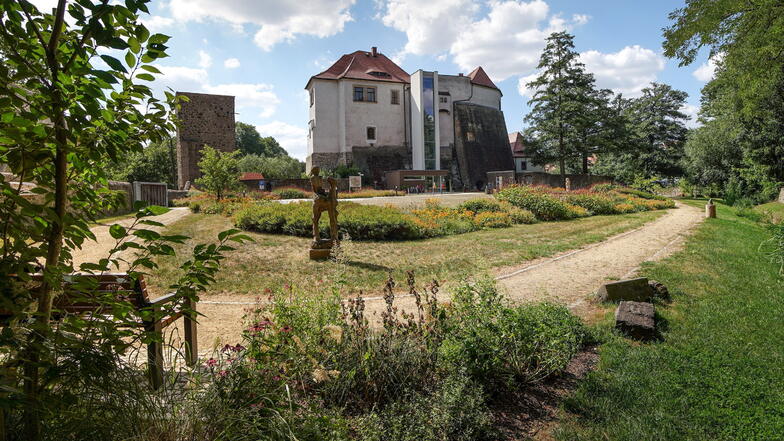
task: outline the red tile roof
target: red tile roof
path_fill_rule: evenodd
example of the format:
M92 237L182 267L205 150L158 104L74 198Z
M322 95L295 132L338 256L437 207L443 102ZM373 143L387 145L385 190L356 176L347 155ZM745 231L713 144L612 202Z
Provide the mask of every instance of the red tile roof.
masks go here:
M508 134L509 143L514 157L528 157L524 143L523 138L520 132L513 132Z
M480 65L470 73L468 75L472 83L479 85L496 89L498 89L496 85L492 81Z
M265 179L263 175L264 174L252 172L246 172L241 175L241 176L239 180L242 181L254 181L263 180Z
M345 78L364 80L383 81L401 83L410 83L410 75L391 60L381 53L377 52L357 51L344 55L328 69L312 77L318 79L328 79L335 80Z

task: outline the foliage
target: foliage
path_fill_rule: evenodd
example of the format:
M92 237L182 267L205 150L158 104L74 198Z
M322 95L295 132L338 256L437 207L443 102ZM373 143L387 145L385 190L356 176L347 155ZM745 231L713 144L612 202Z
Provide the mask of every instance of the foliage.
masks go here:
M479 213L474 217L474 221L479 228L503 228L511 226L513 223L512 218L509 213L502 211L485 211L480 213Z
M338 178L347 178L350 176L357 176L361 173L361 169L355 166L349 166L342 164L340 164L329 173L331 175Z
M777 264L761 258L759 244L769 236L764 226L735 216L732 209L723 204L717 204L718 220L702 223L688 240L683 251L668 259L643 267L643 275L661 282L670 288L672 304L656 306L660 323L666 323L662 342L641 345L610 334L614 322L605 319L600 326L608 335L598 352L601 357L597 370L586 377L565 404L569 422L557 435L559 439L578 440L612 439L621 441L645 439L734 440L777 440L784 429L784 415L770 410L782 408L784 390L769 385L784 383L784 373L780 368L779 343L784 337L779 311L784 307ZM684 202L701 209L705 200Z
M235 127L235 133L236 147L244 155L253 155L264 158L281 157L288 157L288 153L279 144L273 137L261 137L255 126L237 121ZM245 171L257 171L255 170L242 170Z
M717 66L713 78L703 89L700 115L704 125L693 132L689 139L686 164L689 181L702 188L703 193L729 191L733 199L740 197L754 197L759 202L765 202L764 197L757 197L759 190L768 183L776 185L784 180L784 117L779 109L784 108L784 61L776 55L784 41L784 14L775 1L765 0L751 4L737 0L714 2L703 0L688 0L685 6L672 12L669 16L673 23L664 32L665 55L679 60L682 65L692 64L701 49L708 48L711 59Z
M300 189L291 187L285 187L283 188L279 188L273 189L272 193L276 195L281 199L306 199L310 196L307 193Z
M495 199L483 198L477 198L473 199L470 199L462 203L457 207L459 210L470 211L477 214L484 212L494 212L503 211L502 209L501 202Z
M524 186L514 186L502 189L496 196L499 200L508 202L514 206L528 210L534 214L536 218L544 221L563 220L571 219L588 215L584 209L568 203L549 193L543 188Z
M202 188L206 191L215 195L219 202L227 192L240 188L238 158L239 152L223 152L215 149L209 146L205 145L201 151L201 159L198 164L202 176L196 179L195 184Z
M340 205L339 229L353 239L362 240L404 240L418 237L417 229L409 217L395 209L383 207L356 204L347 202ZM248 205L234 214L234 223L238 228L265 233L286 234L307 237L312 236L312 204L307 202L285 204L271 203L263 203ZM320 227L323 234L328 233L328 219L322 215Z
M767 226L771 237L764 244L769 248L767 254L771 262L773 262L779 269L780 274L784 275L784 221L780 221L776 223L771 223Z
M405 192L396 191L392 190L377 190L370 188L364 188L350 192L338 192L338 199L348 199L365 198L380 197L401 196L405 196Z
M584 124L583 116L589 101L588 96L592 93L594 81L593 76L584 72L584 65L579 62L578 54L574 49L573 36L565 32L558 32L550 35L537 67L541 72L537 78L526 86L535 92L528 104L532 110L524 119L531 125L526 137L537 139L531 146L535 162L543 164L558 160L562 181L565 177L567 160L580 156L578 133Z
M304 163L288 156L279 156L267 157L255 154L247 154L239 159L239 170L242 172L251 172L260 173L267 179L292 179L302 177L305 167Z
M660 180L655 177L646 178L642 176L636 176L632 183L628 186L640 192L651 194L655 194L662 191L662 187L659 182Z
M174 139L168 136L163 141L152 143L140 152L132 152L115 164L110 165L108 173L110 178L114 180L130 182L138 181L143 182L160 182L167 183L170 188L175 188L177 184L176 167L176 160L174 156Z

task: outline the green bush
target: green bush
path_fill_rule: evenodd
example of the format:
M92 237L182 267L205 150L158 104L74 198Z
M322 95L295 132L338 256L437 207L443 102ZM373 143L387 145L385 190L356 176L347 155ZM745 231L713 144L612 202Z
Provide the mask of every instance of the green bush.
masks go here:
M508 187L495 194L499 200L508 202L516 207L528 210L534 214L537 219L547 221L572 219L588 215L586 210L563 201L557 197L535 187L521 186L515 187Z
M591 187L591 191L595 192L606 193L614 190L618 188L618 186L614 184L610 183L601 183L603 184L598 184L594 185Z
M393 208L365 205L345 202L340 204L339 227L341 232L346 233L353 239L360 240L401 240L419 238L418 231L409 216ZM234 223L236 227L247 230L275 234L286 234L304 237L312 236L312 204L307 202L285 204L275 203L263 203L247 206L237 211L234 216ZM319 226L321 233L327 235L329 222L327 212L322 214Z
M453 375L444 379L432 394L417 394L401 399L379 412L373 412L360 419L357 431L363 441L477 441L495 439L494 419L486 404L483 389L464 375Z
M477 214L474 219L479 228L502 228L511 226L513 222L510 214L502 211L486 211Z
M510 386L514 384L538 381L564 368L581 346L586 332L579 318L570 313L566 307L552 304L537 304L510 308L503 305L502 298L491 280L482 280L474 284L463 284L453 293L454 313L440 349L441 363L450 371L460 371L465 369L472 378L490 387Z
M476 198L465 201L458 206L458 210L466 210L477 214L485 212L494 212L503 211L500 201L488 198Z
M617 203L617 199L608 194L593 194L582 192L574 192L566 195L565 199L570 203L577 206L583 207L591 213L597 215L605 215L620 214L615 208Z
M513 224L532 224L537 222L535 215L531 211L516 207L506 203L502 203L502 207L506 213L510 215Z
M279 189L275 189L271 192L276 195L281 199L305 199L310 196L304 191L300 189L294 188L281 188Z

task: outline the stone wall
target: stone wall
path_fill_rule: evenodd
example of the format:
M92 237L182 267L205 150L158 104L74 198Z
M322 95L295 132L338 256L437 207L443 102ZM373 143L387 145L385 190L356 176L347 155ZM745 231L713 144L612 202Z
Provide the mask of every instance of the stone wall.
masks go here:
M177 115L179 120L177 135L177 153L178 187L182 189L187 181L193 181L201 175L198 169L198 163L201 158L200 152L205 144L222 151L235 151L235 98L231 96L215 95L184 92L177 92L177 96L184 96L188 98L188 102L182 102Z
M372 186L375 182L382 183L384 180L384 172L394 170L411 169L411 156L407 146L392 146L386 145L377 147L355 146L352 149L352 165L357 167L365 173L364 181Z
M498 171L514 170L514 163L509 144L505 121L503 112L495 108L464 103L455 103L454 107L455 117L455 158L459 174L453 176L453 188L469 190L483 189L487 181L487 172Z
M553 187L563 187L560 174L552 174L541 172L523 172L521 173L516 173L516 177L517 183L527 185L543 185ZM571 189L575 189L588 188L594 185L604 183L613 183L612 178L606 176L575 174L567 174L566 176L570 181Z

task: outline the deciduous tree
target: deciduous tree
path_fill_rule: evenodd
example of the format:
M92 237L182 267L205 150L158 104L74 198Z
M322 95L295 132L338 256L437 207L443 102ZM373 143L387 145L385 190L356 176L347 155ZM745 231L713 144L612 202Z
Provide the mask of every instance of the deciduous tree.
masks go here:
M218 200L222 199L226 192L233 190L238 189L240 185L239 180L240 171L239 166L239 151L227 152L219 151L209 146L205 145L201 151L202 159L197 163L202 176L195 180L195 184L199 186L208 192L215 194Z

